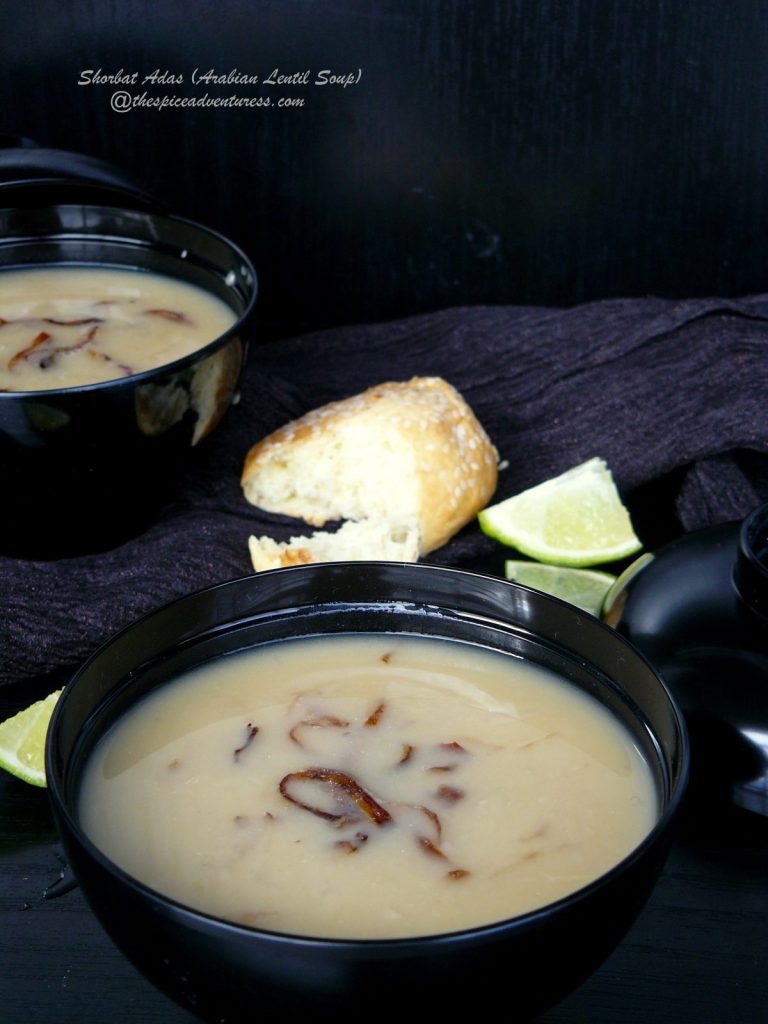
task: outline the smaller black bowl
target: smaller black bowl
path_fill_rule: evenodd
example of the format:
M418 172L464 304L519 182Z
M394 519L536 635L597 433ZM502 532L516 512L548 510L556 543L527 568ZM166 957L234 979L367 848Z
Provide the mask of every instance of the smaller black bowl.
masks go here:
M216 426L236 394L245 357L247 333L257 293L256 273L247 257L232 242L200 224L145 209L73 204L0 209L0 270L48 266L99 266L156 272L194 284L222 299L237 316L230 329L185 358L133 376L78 387L28 392L0 392L0 469L6 482L0 509L0 551L17 557L54 558L102 550L146 529L184 470L192 448Z
M593 971L618 943L642 907L660 871L687 776L687 743L681 716L661 681L627 642L592 617L545 595L498 579L432 566L382 563L341 563L295 567L223 584L175 602L118 634L81 669L59 700L49 731L46 766L53 811L70 863L92 907L115 942L151 981L189 1010L221 1024L299 1013L322 1023L365 1008L390 1018L463 1020L483 1007L500 1006L510 1020L525 1020L560 999ZM300 636L363 633L424 635L514 653L563 675L607 706L627 726L652 768L661 811L655 828L623 861L594 882L558 902L516 918L455 933L397 940L345 941L278 934L228 923L174 902L127 875L97 849L79 825L77 807L83 768L96 742L117 718L148 692L184 670L220 655L269 642Z

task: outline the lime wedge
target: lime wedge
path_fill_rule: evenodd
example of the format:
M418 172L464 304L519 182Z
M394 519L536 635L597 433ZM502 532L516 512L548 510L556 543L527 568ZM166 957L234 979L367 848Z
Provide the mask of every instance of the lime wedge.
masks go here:
M593 570L564 567L519 560L506 560L505 565L505 575L507 579L526 585L563 600L599 618L606 595L616 579L614 575Z
M557 565L583 567L622 559L640 550L641 544L634 532L629 515L621 500L611 473L603 458L593 458L579 466L482 511L478 517L482 530L491 537L539 561Z
M0 767L29 783L43 788L46 784L44 755L47 730L54 707L62 691L58 690L23 710L14 716L0 723Z

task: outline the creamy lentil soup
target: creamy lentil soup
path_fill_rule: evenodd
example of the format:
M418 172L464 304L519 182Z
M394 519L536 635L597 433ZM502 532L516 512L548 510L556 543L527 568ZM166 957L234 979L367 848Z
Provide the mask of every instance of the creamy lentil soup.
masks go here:
M650 771L629 733L606 708L567 681L519 659L452 642L406 636L293 639L219 659L159 688L132 708L98 744L86 767L79 810L82 827L110 859L151 887L190 906L239 923L302 935L350 938L390 938L447 932L505 919L552 902L584 886L625 857L653 827L659 810Z
M140 271L89 267L47 267L0 272L0 390L15 391L49 390L90 384L127 376L170 363L197 350L224 333L235 322L235 314L222 300L198 287L168 276Z

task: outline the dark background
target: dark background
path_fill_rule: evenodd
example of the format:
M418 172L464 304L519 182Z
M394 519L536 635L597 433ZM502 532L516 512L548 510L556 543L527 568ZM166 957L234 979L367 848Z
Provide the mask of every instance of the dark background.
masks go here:
M261 278L260 331L265 338L476 303L564 305L617 296L731 297L768 290L768 0L0 0L0 130L116 162L180 214L203 221L237 240L252 256ZM660 883L627 939L594 977L542 1019L553 1024L757 1024L766 1018L766 818L745 819L714 804L686 817ZM144 982L105 936L77 889L52 899L62 866L45 795L0 772L0 1018L4 1024L186 1023L192 1019ZM194 67L256 74L363 70L355 87L286 86L271 95L305 97L303 108L110 111L111 86L77 86L82 71L184 74L184 85L127 87L133 94L199 96L207 90L188 83ZM709 391L692 375L689 399L714 405L713 422L730 444L764 436L760 415L728 417L718 403L728 384L718 359L705 377L719 386ZM631 418L635 390L626 402L614 391L583 413L584 394L573 387L554 432L613 409L614 421L602 426L612 452L622 452L614 426ZM556 349L574 339L568 324L553 336L541 328L541 371L563 381ZM620 378L609 333L595 310L594 366L604 364L608 381ZM31 577L25 595L47 609L54 589L44 572ZM30 689L3 689L0 719L30 702ZM210 96L270 94L258 86L208 86ZM734 361L744 358L743 333L707 320L733 342ZM541 422L504 411L504 421L535 435ZM652 438L640 432L631 451L659 460ZM194 561L218 566L203 530ZM124 581L141 578L127 553ZM180 532L180 548L192 554L187 532ZM691 341L697 360L709 351ZM281 346L262 354L277 362ZM669 376L667 358L655 369Z
M760 0L312 0L4 0L0 8L2 131L28 135L44 145L79 150L120 164L179 213L205 222L236 239L251 255L261 276L261 336L270 337L341 323L368 322L467 303L568 304L609 296L732 296L765 290L767 277L768 5ZM78 86L81 70L183 73L184 85L128 86L127 91L154 96L304 96L304 108L110 111L111 85ZM188 80L194 67L252 74L363 70L356 86L192 86Z

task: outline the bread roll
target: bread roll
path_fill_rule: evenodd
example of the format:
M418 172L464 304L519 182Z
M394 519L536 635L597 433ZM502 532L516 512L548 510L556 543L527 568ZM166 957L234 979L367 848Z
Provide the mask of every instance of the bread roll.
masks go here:
M443 545L487 504L496 487L498 454L461 394L441 378L416 378L406 382L394 382L372 387L359 395L321 407L290 423L255 445L247 455L241 481L247 501L264 510L299 518L317 527L338 519L358 521L374 518L399 526L412 525L417 529L419 554L425 554Z
M369 519L359 522L347 522L335 533L317 532L308 537L304 536L294 537L287 543L278 543L266 536L259 537L251 536L249 540L249 549L254 569L260 571L293 565L332 561L366 560L370 559L392 561L416 562L419 554L418 531L415 524L394 526L380 519Z

